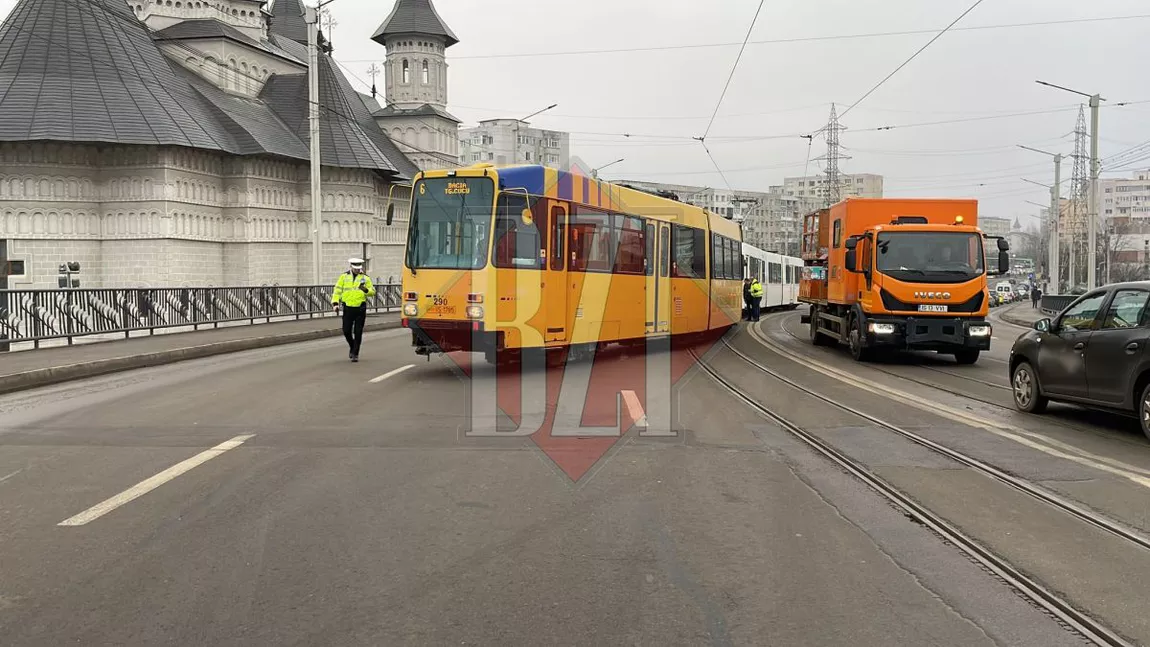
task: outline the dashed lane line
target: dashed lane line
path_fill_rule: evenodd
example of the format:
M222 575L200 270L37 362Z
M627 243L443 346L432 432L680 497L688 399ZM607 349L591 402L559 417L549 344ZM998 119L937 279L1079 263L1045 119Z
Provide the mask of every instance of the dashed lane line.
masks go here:
M414 367L414 364L408 364L371 379L369 382L373 384L381 382L389 378L402 373Z
M58 526L83 526L144 495L198 466L224 453L241 445L255 435L252 435L241 435L202 452L163 471L108 499L82 512L59 523Z

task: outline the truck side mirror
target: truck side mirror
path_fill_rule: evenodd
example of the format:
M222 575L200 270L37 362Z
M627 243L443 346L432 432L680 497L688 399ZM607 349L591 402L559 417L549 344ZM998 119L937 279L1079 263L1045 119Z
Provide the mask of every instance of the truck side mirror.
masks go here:
M852 236L853 237L848 237L845 241L844 245L847 250L856 250L858 239Z
M1000 249L998 257L999 274L1006 274L1009 270L1009 257L1008 252ZM1002 244L1007 241L999 240L1000 248Z
M1000 252L1004 252L1009 251L1009 243L1006 239L1000 238L997 241L997 247Z
M387 226L391 226L394 218L394 204L388 204L386 212L386 217L385 221Z
M857 254L856 249L848 247L845 257L845 270L852 272L857 272L856 265L857 267Z

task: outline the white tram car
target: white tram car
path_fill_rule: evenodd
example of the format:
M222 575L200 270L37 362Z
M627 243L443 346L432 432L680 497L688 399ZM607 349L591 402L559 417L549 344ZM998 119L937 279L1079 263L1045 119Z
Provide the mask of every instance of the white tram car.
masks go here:
M744 242L742 246L742 252L745 277L758 278L764 289L760 307L763 311L795 308L798 304L799 285L803 263L801 259L759 249Z

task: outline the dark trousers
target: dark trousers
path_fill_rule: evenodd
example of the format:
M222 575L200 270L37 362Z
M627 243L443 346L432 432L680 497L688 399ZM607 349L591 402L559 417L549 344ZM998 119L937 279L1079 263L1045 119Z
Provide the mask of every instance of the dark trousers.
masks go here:
M759 321L760 317L761 305L761 299L753 299L751 306L751 321Z
M343 333L348 344L351 355L358 356L362 342L367 310L366 304L359 307L353 307L343 306Z

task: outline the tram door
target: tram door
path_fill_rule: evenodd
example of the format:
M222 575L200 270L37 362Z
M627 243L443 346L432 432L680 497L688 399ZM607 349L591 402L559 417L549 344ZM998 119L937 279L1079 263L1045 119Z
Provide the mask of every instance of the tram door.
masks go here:
M548 246L548 256L549 270L546 275L543 299L547 310L545 342L564 341L569 339L568 305L569 291L566 263L567 255L565 247L568 209L566 203L548 199L548 224L550 242Z

